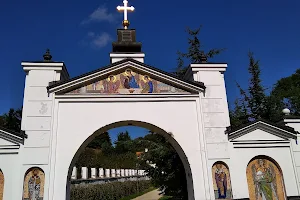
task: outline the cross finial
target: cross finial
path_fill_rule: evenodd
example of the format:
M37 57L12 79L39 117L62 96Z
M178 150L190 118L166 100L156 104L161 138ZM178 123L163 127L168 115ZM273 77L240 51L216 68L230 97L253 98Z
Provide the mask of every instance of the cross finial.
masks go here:
M129 22L127 16L128 18L127 14L128 16L128 11L134 11L135 8L132 6L128 7L128 1L126 0L123 1L124 6L118 6L117 9L119 11L124 11L124 18L123 23L124 29L127 29L130 23Z

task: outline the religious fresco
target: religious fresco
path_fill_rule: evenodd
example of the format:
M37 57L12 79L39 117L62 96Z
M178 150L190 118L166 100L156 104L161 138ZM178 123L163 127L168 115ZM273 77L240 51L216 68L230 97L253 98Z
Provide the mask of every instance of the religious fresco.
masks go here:
M230 177L229 170L227 166L223 163L222 162L218 162L214 164L212 168L213 186L214 187L215 199L232 199L232 191Z
M0 200L3 200L4 184L4 175L2 171L1 170L0 168Z
M95 82L67 93L68 94L137 94L158 93L189 93L183 90L161 82L153 79L148 75L139 74L130 69L126 69L123 73L109 75L105 80L99 80Z
M285 192L282 175L280 171L276 165L271 161L265 158L258 158L250 162L247 168L247 178L249 193L250 200L285 200Z
M44 193L44 189L45 177L44 172L39 168L32 168L26 173L24 181L23 198L23 200L43 200Z

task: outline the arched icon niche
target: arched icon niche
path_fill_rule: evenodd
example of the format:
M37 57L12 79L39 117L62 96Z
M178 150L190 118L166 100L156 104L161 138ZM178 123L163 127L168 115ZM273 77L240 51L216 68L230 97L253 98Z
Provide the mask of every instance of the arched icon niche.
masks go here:
M265 156L257 156L250 161L247 167L246 173L247 177L248 187L250 200L282 200L286 199L286 195L282 173L280 168L276 161L269 157Z

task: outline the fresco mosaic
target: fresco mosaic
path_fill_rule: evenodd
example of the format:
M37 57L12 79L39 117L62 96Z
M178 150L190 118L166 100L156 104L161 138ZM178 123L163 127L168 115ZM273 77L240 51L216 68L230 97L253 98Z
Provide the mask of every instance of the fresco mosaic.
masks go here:
M271 161L267 159L263 158L258 158L260 159L255 159L249 163L246 173L247 173L247 177L249 193L250 200L285 200L285 191L281 172L275 164Z
M99 80L95 82L67 93L68 94L100 94L98 93L105 94L130 94L135 93L133 94L148 93L189 93L183 90L161 82L153 79L148 75L139 74L130 69L127 69L122 73L114 75L109 75L105 80Z
M218 162L214 164L212 168L213 186L214 187L215 199L232 199L232 191L230 177L229 170L227 166L223 163L222 162Z
M0 168L0 200L3 200L4 184L4 175L2 171L1 170Z
M44 192L44 187L45 179L44 172L39 168L33 168L29 170L25 176L24 183L23 196L23 200L43 200Z

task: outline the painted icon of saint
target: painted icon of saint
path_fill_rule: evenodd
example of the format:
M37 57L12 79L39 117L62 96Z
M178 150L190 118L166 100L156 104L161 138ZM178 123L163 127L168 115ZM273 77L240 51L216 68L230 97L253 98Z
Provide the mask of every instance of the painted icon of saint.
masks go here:
M29 200L41 200L40 198L41 182L41 178L39 176L39 170L37 169L33 169L32 174L32 175L29 180L28 183Z
M137 81L135 76L132 74L132 70L128 69L125 71L126 76L127 74L128 83L127 88L129 85L129 88L139 88L138 81ZM125 86L125 81L124 83L124 88Z
M113 75L110 75L107 79L104 84L104 93L110 93L108 94L114 93L118 93L118 90L120 85L120 81L116 79L118 78L117 77Z
M144 81L142 93L153 93L154 87L152 80L150 80L149 76L145 75L144 77L143 75L143 81Z
M252 167L252 173L255 186L255 190L256 198L258 200L278 200L276 181L275 172L271 164L268 168L265 165L265 160L263 159L258 159L257 162L258 167L256 167L255 163Z
M218 199L226 199L227 187L227 177L225 171L223 169L223 165L221 164L216 164L215 179L218 190Z

